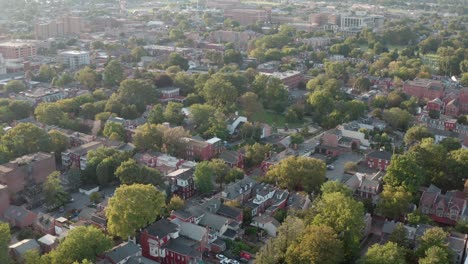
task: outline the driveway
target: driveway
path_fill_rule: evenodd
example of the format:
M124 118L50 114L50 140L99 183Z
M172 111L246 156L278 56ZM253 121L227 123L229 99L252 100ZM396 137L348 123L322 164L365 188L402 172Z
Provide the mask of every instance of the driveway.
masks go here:
M327 170L327 172L326 176L328 180L336 180L341 181L343 177L344 171L344 166L346 162L356 162L360 161L363 157L364 156L353 153L344 153L339 156L337 160L331 164L331 165L335 166L333 170Z

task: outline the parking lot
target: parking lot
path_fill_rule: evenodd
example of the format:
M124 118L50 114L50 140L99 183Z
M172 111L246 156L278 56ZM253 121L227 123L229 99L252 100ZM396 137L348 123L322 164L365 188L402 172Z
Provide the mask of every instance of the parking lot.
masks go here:
M334 162L330 164L334 166L334 170L327 170L327 172L326 176L328 180L336 180L340 181L342 179L344 171L344 166L346 162L356 162L360 161L363 157L364 156L353 153L342 153L335 162Z

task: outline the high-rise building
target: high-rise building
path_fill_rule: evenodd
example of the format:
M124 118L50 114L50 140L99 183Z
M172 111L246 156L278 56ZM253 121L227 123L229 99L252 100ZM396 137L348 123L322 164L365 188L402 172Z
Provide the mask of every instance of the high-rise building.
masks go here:
M0 43L0 54L2 54L4 59L26 59L34 57L37 55L36 45L34 42L20 41L8 41L10 42L6 42Z
M54 20L42 21L36 22L35 27L35 35L37 39L44 39L74 34L78 34L84 31L85 27L83 19L81 17L73 16L65 15L67 16L60 17Z
M89 52L83 51L79 51L72 50L68 51L65 51L60 53L58 58L59 62L65 65L71 69L76 69L82 67L80 66L89 65L90 63L90 59Z
M249 25L254 24L257 22L269 22L271 19L271 10L251 9L228 9L224 10L224 18L230 18L235 21L239 22L242 25Z

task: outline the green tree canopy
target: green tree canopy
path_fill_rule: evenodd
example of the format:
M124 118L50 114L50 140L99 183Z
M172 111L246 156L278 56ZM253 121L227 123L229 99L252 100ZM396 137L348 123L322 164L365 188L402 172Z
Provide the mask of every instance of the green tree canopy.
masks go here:
M153 186L153 185L134 184L130 185L122 185L116 189L114 196L109 199L108 206L106 209L106 216L108 220L108 231L112 234L124 238L135 235L135 230L146 226L155 221L157 217L161 215L165 206L165 195Z
M344 247L345 258L350 260L353 259L359 248L359 244L362 234L364 210L363 204L344 194L339 192L336 192L323 195L312 210L315 214L312 223L316 225L326 225L332 228L338 234L340 234L340 239L343 241Z
M443 264L452 262L452 260L447 252L447 250L438 246L432 246L426 250L425 255L424 257L419 259L419 264Z
M286 255L288 248L292 243L296 242L298 238L302 237L306 226L302 219L292 216L288 216L277 230L277 234L276 238L270 239L260 250L256 255L255 262L259 264L265 264L286 263Z
M324 162L317 159L306 157L296 157L292 156L283 160L279 163L270 168L266 175L266 179L271 182L277 182L280 187L289 189L290 190L303 190L307 192L318 191L323 182L325 181L326 167Z
M10 264L9 250L9 246L11 237L9 224L8 223L0 222L0 263Z
M10 80L3 88L4 90L9 93L18 93L27 90L27 88L24 83L18 80Z
M381 194L381 198L377 206L377 210L385 216L392 218L398 218L401 216L406 214L408 210L408 206L411 201L413 197L411 192L407 191L405 187L401 186L395 187L389 184L384 186L384 190Z
M113 139L124 141L126 140L127 136L126 130L125 129L122 124L114 122L106 122L106 123L103 130L103 135L107 137L111 137L111 136L115 137ZM117 135L117 137L116 137L112 135Z
M60 177L60 173L59 171L55 171L48 175L43 187L44 189L45 198L46 202L48 205L58 207L63 205L68 201L69 195L70 194L66 193L62 185L61 184Z
M408 129L404 137L404 141L406 145L410 145L415 142L420 142L422 139L427 138L433 138L433 134L429 131L427 127L421 125L417 125Z
M116 170L115 174L122 184L132 184L136 183L145 184L151 184L155 186L162 184L163 181L161 175L157 170L149 168L145 166L140 165L133 159L129 159L126 161L122 162Z
M207 161L205 161L198 164L195 170L194 175L195 184L197 188L200 193L205 194L211 193L214 189L214 173L213 169Z
M70 230L65 240L59 244L59 245L56 249L49 253L51 262L51 264L69 264L86 259L94 261L98 255L108 250L112 247L113 243L111 238L107 236L100 230L93 226L81 226Z
M416 192L421 184L425 181L425 177L423 169L419 166L414 156L410 155L394 155L390 164L387 169L387 173L384 177L384 181L387 185L395 187L402 186L410 192Z
M403 249L396 244L391 242L387 242L387 243L383 245L377 244L372 245L368 250L364 257L358 262L361 264L406 264L405 255L401 253Z
M339 240L337 235L333 229L325 225L319 226L311 225L306 228L302 237L298 241L291 244L288 248L286 254L286 263L294 264L297 263L324 264L331 264L340 263L344 260L343 247L343 243Z
M123 69L120 63L116 60L111 60L106 66L103 73L103 80L106 85L111 87L114 86L121 84L119 83L124 79L123 72L124 74Z
M46 132L31 123L21 123L13 128L7 131L5 135L2 136L1 140L1 144L5 149L11 158L15 158L20 156L37 152L42 151L48 152L50 150L51 144L50 138Z
M352 197L353 194L351 190L347 186L342 183L338 181L328 181L324 183L323 183L320 189L322 193L322 195L325 195L337 192L340 193L341 193L349 197Z
M98 78L97 73L91 68L87 66L86 67L82 69L75 74L75 80L76 80L89 89L92 90L97 87Z
M57 103L41 103L36 107L35 111L35 115L38 121L45 124L52 125L59 125L63 122L66 117L64 112L61 109Z
M189 69L189 67L188 60L181 55L181 54L174 52L169 55L169 59L167 65L170 66L178 66L185 71Z
M419 245L416 251L416 253L419 257L423 257L430 248L434 247L438 247L445 251L448 256L452 256L452 252L448 247L448 233L443 230L442 228L438 227L432 227L434 228L427 229L423 235L419 239Z

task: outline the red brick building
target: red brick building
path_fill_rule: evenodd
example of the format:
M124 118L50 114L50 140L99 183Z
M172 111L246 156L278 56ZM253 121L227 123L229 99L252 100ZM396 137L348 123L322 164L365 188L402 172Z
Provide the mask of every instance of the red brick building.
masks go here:
M142 255L147 258L165 264L173 263L180 264L199 263L202 259L202 253L205 249L196 241L188 239L180 236L180 226L165 219L161 219L144 229L140 237L140 244L142 248Z
M435 98L427 103L426 108L429 111L434 111L443 112L444 107L444 103L441 99L437 98Z
M213 158L215 151L214 146L211 144L205 141L200 140L193 138L186 138L188 137L182 138L182 139L185 145L185 152L183 153L185 158L189 160L208 160L212 158Z
M0 184L0 216L3 215L10 205L10 200L8 191L8 187L5 185Z
M6 211L3 215L5 220L12 226L14 226L22 228L27 227L32 225L35 220L37 216L36 214L28 210L23 207L12 205L6 210Z
M4 59L24 59L33 58L37 56L36 44L32 42L3 42L5 43L0 43L0 54L3 54Z
M49 174L56 170L55 159L53 155L47 153L39 152L37 153L23 156L0 166L0 184L7 185L10 193L16 193L22 191L25 187L29 185L43 183Z
M417 78L411 81L409 80L404 83L403 88L404 91L407 95L416 97L422 99L432 100L436 98L442 98L444 94L445 87L441 81L434 80L428 79L421 79Z
M391 163L392 153L385 151L374 151L366 155L366 166L370 168L376 169L383 170L385 171L390 164Z
M271 20L271 10L251 9L228 9L224 10L224 17L225 19L230 18L235 21L239 22L240 24L245 26L248 25L254 24L258 22L267 22Z
M293 89L298 87L300 83L304 81L304 78L301 72L297 71L285 71L287 72L282 72L264 73L260 73L262 74L280 79L285 86L289 89Z
M460 191L448 191L443 195L440 189L433 185L432 185L422 194L420 201L420 208L422 213L428 215L434 221L440 223L451 225L455 225L459 219L462 214L463 216L467 204L464 193Z
M187 199L193 196L195 192L195 186L193 176L194 170L190 168L184 168L176 170L170 173L166 176L169 179L170 183L171 192L176 195L177 195L183 199Z

